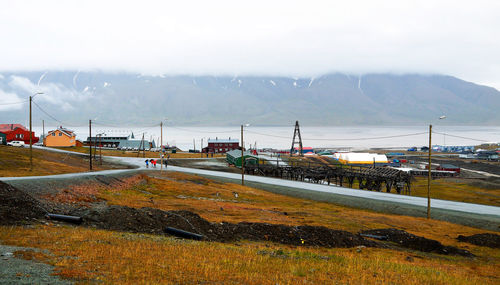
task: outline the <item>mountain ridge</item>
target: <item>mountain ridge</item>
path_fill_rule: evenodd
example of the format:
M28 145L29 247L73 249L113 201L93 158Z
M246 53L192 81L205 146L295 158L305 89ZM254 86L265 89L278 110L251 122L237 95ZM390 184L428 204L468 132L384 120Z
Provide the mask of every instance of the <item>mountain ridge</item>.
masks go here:
M94 119L110 122L136 122L140 124L167 118L175 124L184 125L238 125L245 121L254 124L288 124L297 120L308 125L397 125L429 123L442 115L447 115L447 124L482 125L492 125L500 123L500 92L494 88L476 84L446 75L400 74L373 73L359 76L339 73L331 73L316 77L252 76L197 76L185 75L151 76L129 73L53 71L45 73L41 72L2 72L0 78L0 98L5 97L11 101L22 100L37 91L46 93L35 98L37 104L45 111L62 122L74 123ZM2 122L25 120L27 111L26 106L14 105L0 105L0 118ZM36 119L50 118L35 108Z

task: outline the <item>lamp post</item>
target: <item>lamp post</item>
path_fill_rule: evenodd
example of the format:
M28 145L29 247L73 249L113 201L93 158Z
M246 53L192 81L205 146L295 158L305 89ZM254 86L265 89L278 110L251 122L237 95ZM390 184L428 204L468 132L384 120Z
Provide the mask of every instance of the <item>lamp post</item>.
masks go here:
M432 124L430 124L429 127L429 141L428 160L428 182L427 201L427 219L430 219L431 199L430 197L431 187L432 174L431 170L432 158L431 159L432 151ZM439 120L445 119L447 117L443 115L444 116L439 117Z
M44 94L43 92L36 92L34 95L29 97L29 103L30 101L29 108L29 117L30 123L29 130L30 152L30 171L34 170L33 169L32 150L32 136L33 138L32 131L32 102L33 98L37 95Z
M163 174L163 160L164 156L163 147L163 120L160 123L160 132L161 130L160 135L160 173ZM167 118L164 119L166 121L169 119Z
M243 125L242 123L241 128L241 173L242 177L241 184L244 185L244 165L245 161L244 156L244 145L243 134L244 126L248 128L249 124L247 124Z
M428 160L428 182L427 201L427 219L430 219L430 213L431 201L430 197L431 185L431 180L432 176L431 169L431 161L432 145L431 141L432 135L432 124L430 124L429 127L429 141Z

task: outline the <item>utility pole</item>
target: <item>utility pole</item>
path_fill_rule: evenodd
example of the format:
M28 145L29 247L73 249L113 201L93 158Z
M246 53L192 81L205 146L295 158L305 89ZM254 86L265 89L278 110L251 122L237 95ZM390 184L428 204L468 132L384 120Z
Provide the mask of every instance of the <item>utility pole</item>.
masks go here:
M45 131L44 124L44 120L42 120L42 131L43 129L42 133L43 131L43 136L42 145L45 146Z
M103 133L99 134L99 151L100 161L100 165L102 165L102 134Z
M143 153L143 158L145 158L145 145L144 134L143 132L142 139Z
M194 149L193 150L195 154L196 152L196 147L195 142L195 138L193 138L193 145Z
M162 174L163 162L163 133L162 129L163 123L162 121L160 124L161 131L160 144L160 159L161 165L160 163L161 167L160 170Z
M30 171L34 170L33 169L32 149L32 96L30 96L29 99L30 102L29 107L29 112L30 112L29 116L30 124L29 128L30 134L29 133L30 151Z
M96 136L94 140L94 160L96 160L97 146L97 133Z
M91 125L91 120L89 120L89 170L92 171L92 143L91 145L92 140Z
M429 141L428 160L428 180L427 203L427 218L430 219L430 215L431 199L430 197L431 185L432 174L431 169L431 159L432 147L431 143L432 129L432 125L429 125Z
M200 153L200 157L203 158L203 138L201 138Z
M242 177L241 184L244 185L244 149L243 132L243 125L241 125L241 173Z

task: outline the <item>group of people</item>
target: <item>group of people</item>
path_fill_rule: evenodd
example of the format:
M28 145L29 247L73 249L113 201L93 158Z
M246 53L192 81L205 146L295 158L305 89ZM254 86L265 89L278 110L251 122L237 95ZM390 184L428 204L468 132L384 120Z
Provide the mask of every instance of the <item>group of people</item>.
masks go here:
M147 159L145 160L146 166L146 168L149 168L149 164L151 164L152 168L156 168L156 165L158 161L157 159ZM168 160L170 159L170 155L169 154L165 160L165 158L163 154L161 155L163 162L164 166L165 164L165 168L166 168L168 164Z
M149 168L149 164L152 164L150 165L154 168L156 168L157 160L153 159L148 160L148 159L145 160L146 166L146 168Z

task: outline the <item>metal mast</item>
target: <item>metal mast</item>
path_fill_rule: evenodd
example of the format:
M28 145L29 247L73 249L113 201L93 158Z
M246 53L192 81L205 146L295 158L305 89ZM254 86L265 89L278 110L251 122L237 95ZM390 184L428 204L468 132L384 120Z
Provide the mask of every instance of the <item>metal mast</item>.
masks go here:
M296 121L294 133L293 137L292 144L290 151L290 156L292 156L294 149L295 144L297 143L299 144L299 156L303 156L303 146L300 131L299 123L300 122ZM298 138L298 142L296 140L297 136Z

